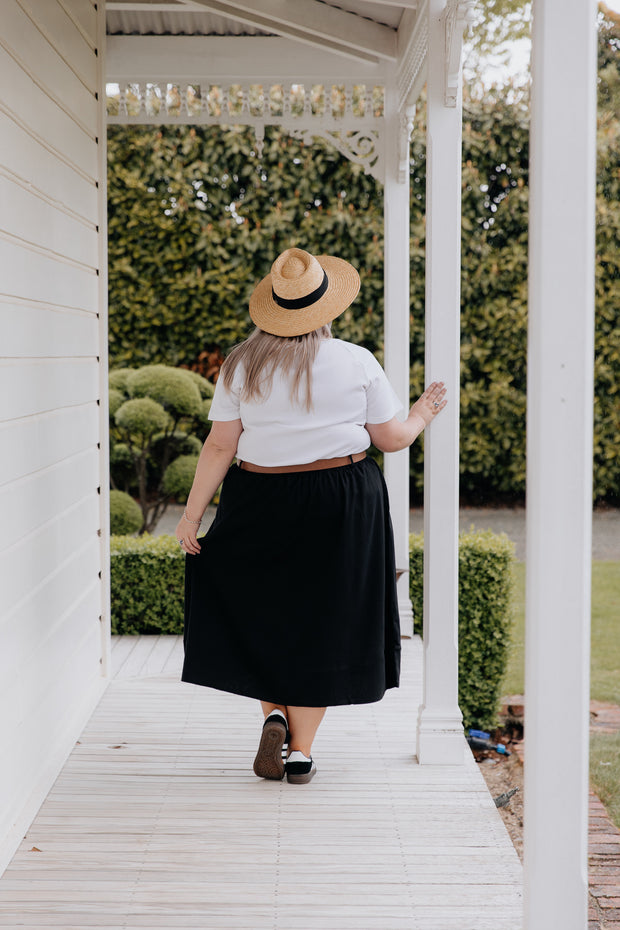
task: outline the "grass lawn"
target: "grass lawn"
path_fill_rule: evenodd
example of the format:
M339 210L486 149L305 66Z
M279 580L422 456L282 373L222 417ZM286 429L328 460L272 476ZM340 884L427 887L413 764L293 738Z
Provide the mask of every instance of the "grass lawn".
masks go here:
M592 578L591 650L591 698L601 701L620 704L620 562L594 562ZM620 829L620 734L597 733L590 737L590 775L592 786L606 806L612 820ZM524 690L525 589L525 563L516 563L514 568L515 576L514 600L515 612L510 654L502 694L522 694Z
M594 562L592 576L591 695L592 699L620 704L620 562ZM512 638L513 642L510 652L507 670L502 689L502 694L523 694L524 688L525 593L525 564L520 562L514 565L515 583L514 595L515 613Z
M593 733L590 738L590 761L589 765L591 786L605 805L611 820L620 829L620 733Z

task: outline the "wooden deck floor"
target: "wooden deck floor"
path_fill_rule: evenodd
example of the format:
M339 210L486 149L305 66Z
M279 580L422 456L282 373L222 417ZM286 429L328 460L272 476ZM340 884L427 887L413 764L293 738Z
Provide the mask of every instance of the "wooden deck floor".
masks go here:
M176 637L116 639L113 652L116 675L0 883L0 926L33 928L194 928L228 930L521 930L521 866L472 756L463 767L420 767L413 757L416 709L420 696L421 643L404 641L404 682L379 704L330 709L315 742L316 778L307 787L258 780L251 769L261 721L257 703L178 682L183 643Z

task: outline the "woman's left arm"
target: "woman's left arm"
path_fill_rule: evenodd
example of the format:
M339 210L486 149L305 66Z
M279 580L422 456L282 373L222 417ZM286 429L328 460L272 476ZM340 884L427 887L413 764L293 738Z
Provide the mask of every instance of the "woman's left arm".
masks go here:
M200 546L196 539L199 523L216 490L222 482L236 454L239 438L243 429L241 419L231 421L214 421L210 432L202 448L193 482L184 513L177 526L175 533L178 540L183 542L184 551L191 554L199 554Z

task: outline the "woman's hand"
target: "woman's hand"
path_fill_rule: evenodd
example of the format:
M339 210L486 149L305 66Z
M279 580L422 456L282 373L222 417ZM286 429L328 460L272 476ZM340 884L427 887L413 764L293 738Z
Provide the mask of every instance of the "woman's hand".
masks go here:
M199 528L199 524L189 521L184 513L176 527L175 534L184 552L188 554L199 554L201 548L197 540L197 532Z
M383 452L394 452L399 451L410 446L413 442L447 404L446 395L446 389L443 382L433 382L424 392L411 408L405 421L401 421L394 417L385 423L375 424L366 423L365 427L369 434L374 445Z
M446 394L446 389L443 382L433 382L412 406L409 416L416 414L421 417L424 423L427 427L435 417L443 410L447 403Z

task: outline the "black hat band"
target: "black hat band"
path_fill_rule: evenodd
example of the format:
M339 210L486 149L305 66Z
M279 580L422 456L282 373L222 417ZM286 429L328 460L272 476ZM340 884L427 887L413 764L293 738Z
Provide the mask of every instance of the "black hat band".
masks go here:
M301 298L290 300L278 296L272 286L272 296L275 302L281 307L287 309L302 309L307 307L318 301L324 295L327 290L329 282L326 272L324 271L323 281L313 292Z

